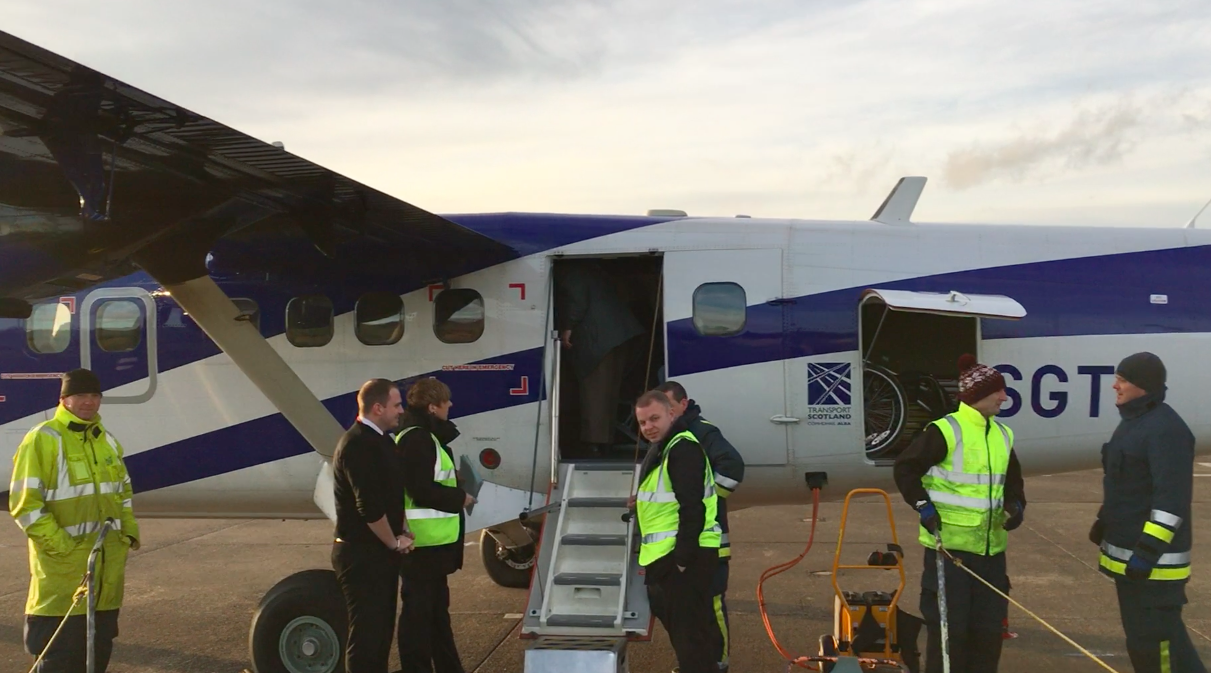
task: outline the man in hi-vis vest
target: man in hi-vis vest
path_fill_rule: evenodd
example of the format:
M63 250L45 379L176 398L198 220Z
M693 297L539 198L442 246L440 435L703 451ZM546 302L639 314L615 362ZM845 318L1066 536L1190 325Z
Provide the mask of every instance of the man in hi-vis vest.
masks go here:
M24 642L28 653L36 657L46 651L37 673L84 672L87 658L86 599L73 605L73 597L87 571L89 556L106 519L116 522L103 542L96 566L95 662L98 673L106 671L118 631L118 619L124 596L125 567L129 550L138 549L140 536L132 505L132 484L124 464L124 449L103 424L99 411L102 401L102 386L96 375L88 369L76 369L63 375L59 403L52 419L36 425L25 437L16 451L9 495L9 511L28 538L31 579L25 610ZM69 614L61 632L48 649L47 645Z
M640 539L639 564L645 567L645 584L659 591L664 602L663 620L678 661L680 673L718 673L724 643L716 625L711 587L719 560L720 528L716 520L717 498L713 476L705 452L682 418L675 418L668 398L661 391L650 391L639 398L634 408L641 432L657 453L641 472L635 503Z
M448 576L461 569L463 564L464 509L476 500L458 486L454 458L448 444L460 435L456 427L448 418L452 404L450 387L434 378L421 378L406 393L407 407L400 421L401 430L396 439L402 463L405 490L404 512L414 537L414 550L403 558L401 568L401 596L403 605L398 625L398 646L403 673L463 673L450 622Z
M1003 376L996 369L978 363L972 355L964 355L959 362L959 410L931 423L895 461L894 477L902 496L921 515L919 541L925 548L920 607L927 626L926 673L942 672L939 608L937 590L935 531L941 534L943 546L967 567L1008 595L1009 585L1006 562L1007 532L1022 524L1026 502L1020 466L1013 451L1013 431L994 418L1007 398ZM1007 616L1007 602L947 559L945 569L950 667L952 673L991 673L997 670L1002 644L1002 625Z

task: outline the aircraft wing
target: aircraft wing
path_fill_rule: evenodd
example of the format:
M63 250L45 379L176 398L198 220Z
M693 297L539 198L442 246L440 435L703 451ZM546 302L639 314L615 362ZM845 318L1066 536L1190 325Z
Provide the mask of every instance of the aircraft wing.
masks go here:
M516 251L489 238L196 113L166 101L6 33L0 32L0 316L19 317L30 301L76 291L132 272L137 264L165 283L195 277L207 253L223 241L254 235L259 228L290 229L331 259L351 258L370 247L389 251L391 263L405 264L420 277L438 279L454 276L463 268L481 268L519 256ZM244 246L240 250L262 250L263 259L241 262L270 265L285 251Z

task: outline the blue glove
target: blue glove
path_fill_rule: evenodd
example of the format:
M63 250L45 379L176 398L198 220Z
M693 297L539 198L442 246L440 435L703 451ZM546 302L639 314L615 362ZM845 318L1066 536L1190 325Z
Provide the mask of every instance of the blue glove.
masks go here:
M941 528L941 524L940 517L933 503L929 501L924 501L918 504L917 510L920 516L921 525L932 534L937 533Z
M1010 531L1014 530L1022 524L1024 519L1024 513L1025 505L1015 501L1006 504L1004 509L1008 517L1002 526L1006 531Z
M1141 557L1137 554L1133 554L1127 564L1125 573L1128 578L1134 580L1145 580L1149 578L1153 565L1152 563Z

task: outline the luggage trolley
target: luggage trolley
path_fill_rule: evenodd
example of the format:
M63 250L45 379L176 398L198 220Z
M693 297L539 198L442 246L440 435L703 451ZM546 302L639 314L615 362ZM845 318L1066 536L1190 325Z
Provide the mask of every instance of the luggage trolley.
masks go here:
M859 658L873 665L876 671L918 671L920 655L916 641L924 621L899 609L899 602L906 584L902 548L898 543L891 499L882 489L863 488L850 491L845 498L839 526L838 540L832 568L832 582L834 590L834 633L820 638L820 657L840 657L839 662L849 658ZM846 565L841 563L841 554L844 543L850 500L859 495L879 495L885 500L892 541L886 545L886 551L876 550L870 554L865 565ZM882 591L855 592L843 590L838 581L839 570L864 571L896 571L900 577L894 593ZM826 663L822 669L829 672L835 668Z

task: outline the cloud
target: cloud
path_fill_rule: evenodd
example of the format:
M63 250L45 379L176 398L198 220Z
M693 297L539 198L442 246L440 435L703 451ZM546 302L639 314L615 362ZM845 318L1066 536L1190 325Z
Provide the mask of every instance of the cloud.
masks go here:
M1142 109L1125 102L1107 108L1079 111L1067 126L1052 134L1028 133L992 144L979 144L950 152L943 169L943 178L948 185L957 189L965 189L1003 177L1020 181L1028 174L1059 166L1069 170L1105 165L1121 160L1135 145L1131 134L1141 123Z
M83 6L66 0L43 0L9 7L4 29L261 139L283 141L296 154L435 212L506 210L637 213L658 205L700 213L819 218L869 217L899 176L924 175L931 179L918 210L921 220L1130 222L1146 212L1191 213L1205 201L1211 122L1211 5L1204 0L1099 0L998 2L994 0L660 0L294 0L289 3L246 3L235 0L116 0Z

